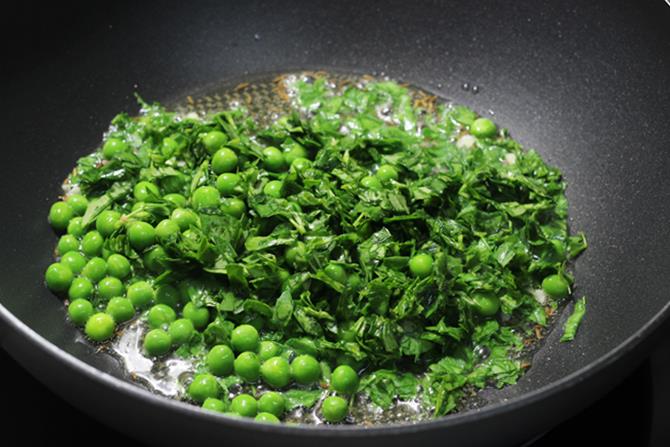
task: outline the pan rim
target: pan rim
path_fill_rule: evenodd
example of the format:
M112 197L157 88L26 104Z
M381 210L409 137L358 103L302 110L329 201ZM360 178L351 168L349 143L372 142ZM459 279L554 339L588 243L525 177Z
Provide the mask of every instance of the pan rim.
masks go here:
M147 390L92 366L65 351L39 334L21 320L0 303L0 323L8 329L26 338L35 347L39 348L44 353L76 370L98 385L110 388L115 392L124 394L124 398L141 399L149 403L172 411L189 413L193 417L204 418L210 422L233 428L239 428L272 433L302 436L332 436L345 437L350 436L367 437L381 434L388 435L414 433L438 428L443 429L499 415L550 397L600 372L633 350L642 343L662 324L670 318L670 300L656 314L634 333L606 354L570 374L530 392L519 395L502 402L491 403L481 408L444 416L436 419L409 424L381 424L367 427L331 425L314 425L260 424L254 421L229 417L204 410L196 406L155 394Z

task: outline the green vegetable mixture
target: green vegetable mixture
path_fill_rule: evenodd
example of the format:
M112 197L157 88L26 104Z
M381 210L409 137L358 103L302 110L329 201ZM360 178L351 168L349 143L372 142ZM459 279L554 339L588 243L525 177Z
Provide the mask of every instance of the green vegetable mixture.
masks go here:
M61 236L56 249L58 261L48 267L45 277L48 288L68 300L69 317L93 342L109 341L124 323L139 316L144 322L143 348L147 357L174 355L193 360L196 373L185 385L184 399L214 411L276 424L293 408L315 409L320 419L329 423L353 422L351 411L361 397L386 410L399 401L416 400L423 411L436 417L454 411L469 390L515 383L528 365L521 355L525 345L541 334L562 301L569 297L573 279L566 265L587 247L584 234L568 235L566 187L558 170L546 165L536 152L522 149L504 130L465 107L445 104L391 81L364 80L343 86L321 76L296 80L291 111L265 124L241 107L199 118L169 112L159 105L141 102L141 116L116 115L100 149L80 160L65 184L68 194L50 207L49 222ZM573 338L585 306L582 299L566 327L565 341Z

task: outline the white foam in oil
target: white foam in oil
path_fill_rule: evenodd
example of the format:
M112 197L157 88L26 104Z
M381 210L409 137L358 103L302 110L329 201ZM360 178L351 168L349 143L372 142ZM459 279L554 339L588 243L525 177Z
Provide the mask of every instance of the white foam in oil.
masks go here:
M133 380L143 384L152 391L164 396L172 398L178 398L182 396L185 390L185 384L192 375L194 371L193 359L181 358L171 354L156 361L146 356L143 349L142 342L147 329L146 323L140 317L128 323L112 344L111 349L116 356L120 359L125 369Z

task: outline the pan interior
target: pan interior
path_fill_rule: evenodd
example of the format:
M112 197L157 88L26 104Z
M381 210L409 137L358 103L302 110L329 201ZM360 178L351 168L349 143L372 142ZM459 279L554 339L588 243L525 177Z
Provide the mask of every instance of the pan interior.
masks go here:
M124 376L114 359L95 352L65 320L62 305L42 285L42 275L52 258L47 249L57 241L46 223L45 209L56 197L63 177L77 160L97 144L109 120L119 111L137 112L132 92L137 89L146 99L164 102L185 97L196 86L206 86L256 73L303 68L337 71L386 72L394 79L404 80L483 112L494 111L494 120L510 130L525 147L536 148L545 160L561 169L567 179L572 227L588 234L590 246L573 268L580 282L575 294L588 296L588 310L578 337L573 344L559 344L557 330L548 336L531 369L516 386L493 392L486 398L500 402L548 386L609 354L660 315L667 304L667 273L670 269L670 196L667 112L670 93L657 74L668 72L668 50L666 6L659 0L658 7L608 2L557 2L538 10L534 2L474 7L448 2L425 2L409 14L405 2L388 2L383 12L367 2L336 2L315 12L308 8L250 1L236 4L217 14L210 8L134 6L131 13L120 6L104 17L94 15L77 40L61 33L55 44L29 58L38 63L15 66L3 85L5 142L2 176L7 186L0 192L5 206L2 246L7 259L0 272L0 302L45 339L83 361L116 376ZM194 32L181 32L184 17L188 17ZM479 85L478 95L462 88L464 83ZM152 39L145 39L147 24L152 24Z
M390 80L385 76L327 71L322 70L285 73L268 73L252 75L236 79L227 79L218 84L199 89L184 97L170 99L166 102L168 110L177 112L181 117L206 117L212 114L241 106L248 110L253 119L262 126L267 125L280 116L288 114L295 110L293 99L296 82L303 81L311 83L323 77L336 92L350 85L363 86L366 82ZM123 325L118 338L106 346L105 352L118 359L126 379L161 395L174 398L184 392L184 379L192 375L192 365L177 356L171 355L152 362L143 355L142 341L143 325L138 322ZM355 423L370 424L406 423L430 419L430 413L421 407L420 396L413 400L398 401L389 409L381 411L365 398L359 398L353 408ZM530 337L525 340L525 349L518 355L523 362L532 365L532 357L542 346L545 338L561 315L568 301L560 301L558 311L549 318L547 327L542 329L540 338ZM481 408L491 402L499 401L493 388L477 392L472 390L465 393L465 397L460 400L456 411L464 411ZM439 97L421 88L404 83L410 91L415 104L449 104L453 102L448 99ZM290 412L286 420L293 422L321 423L317 411L318 405L307 411L300 409ZM264 391L263 387L259 385L258 392Z
M35 279L31 297L25 302L8 302L10 310L21 315L32 321L45 337L79 358L123 380L130 380L131 375L124 369L115 354L100 350L86 341L82 334L67 321L64 308L56 298L40 288L43 269L51 260L49 250L44 248L54 245L56 240L47 225L44 216L34 216L30 226L40 237L26 243L35 252L39 252L38 261L27 269ZM583 363L579 360L594 349L588 345L597 339L592 329L598 329L604 322L598 322L600 311L590 308L577 341L572 344L559 344L560 330L550 331L540 349L536 352L532 362L533 366L522 378L518 384L499 390L491 388L482 391L462 404L464 410L480 408L491 402L499 402L532 390L546 383L549 378L556 380ZM253 82L240 82L243 78L228 79L218 84L201 89L194 94L164 100L174 109L184 114L195 113L202 115L244 102L251 104L261 104L264 109L280 114L283 103L274 101L275 75L262 74L252 78ZM624 267L622 260L609 256L599 261L597 266L589 264L589 257L593 263L598 255L592 252L607 248L598 245L602 236L595 223L583 216L593 216L594 211L585 200L589 198L585 191L575 191L578 187L569 180L569 195L573 225L586 230L596 242L577 263L574 270L579 288L574 293L596 296L594 306L598 307L601 294L590 282L598 282L599 277L598 268L619 269ZM339 79L353 80L357 76L339 74ZM44 191L47 197L52 197L59 189L55 188L51 191ZM22 293L23 284L16 284L15 294ZM603 185L592 185L591 193ZM617 334L609 334L604 340L610 340ZM13 285L11 279L4 284ZM570 166L566 166L569 178ZM611 245L609 249L616 249L616 245ZM556 358L564 359L560 364ZM619 323L624 324L630 320L625 320Z
M230 79L196 90L192 94L166 100L167 108L184 117L193 116L205 117L214 113L241 106L247 109L254 120L262 125L270 124L273 120L294 110L292 101L294 85L298 80L312 82L323 77L337 91L349 85L356 85L377 80L390 80L387 76L376 76L324 70L283 73L266 73ZM143 325L135 321L121 326L119 337L108 344L93 346L78 332L75 337L75 341L104 358L100 360L117 375L150 391L169 397L174 397L183 391L184 377L192 375L192 366L175 356L168 356L152 363L142 354L142 339ZM381 412L363 398L355 405L356 418L366 425L372 423L405 423L430 418L429 414L421 411L419 401L400 401L388 410ZM490 403L500 401L499 390L488 388L478 392L468 392L460 402L457 411L478 409ZM529 338L520 358L532 365L532 356L542 347L546 334L552 331L567 303L560 302L558 312L551 317L548 326L542 332L542 338ZM448 99L439 97L421 88L406 83L415 102L452 103ZM314 411L297 410L287 415L289 421L313 423L320 420ZM65 320L65 306L61 312ZM66 326L71 326L71 322L64 322Z

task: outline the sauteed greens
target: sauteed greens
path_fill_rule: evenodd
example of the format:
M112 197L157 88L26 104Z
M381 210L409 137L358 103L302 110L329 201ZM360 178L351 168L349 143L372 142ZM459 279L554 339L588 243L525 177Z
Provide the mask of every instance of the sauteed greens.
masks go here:
M390 81L363 80L346 86L318 76L298 79L287 97L293 111L263 123L240 107L203 117L169 112L158 104L143 103L141 116L116 115L100 149L80 159L66 183L66 198L52 205L48 219L61 236L56 251L59 260L46 270L46 286L69 300L69 317L95 342L109 340L129 320L138 317L145 321L144 350L148 357L176 356L192 359L195 375L186 382L184 398L213 410L275 423L296 407L315 408L320 420L357 422L352 409L362 397L385 410L403 400L415 400L425 412L439 417L456 409L464 393L490 385L501 387L515 382L529 365L522 355L524 346L540 336L574 281L566 264L587 247L584 234L569 235L565 186L559 171L545 164L535 151L525 150L502 129L467 108L439 102L435 98ZM572 317L567 338L574 337L578 316Z

